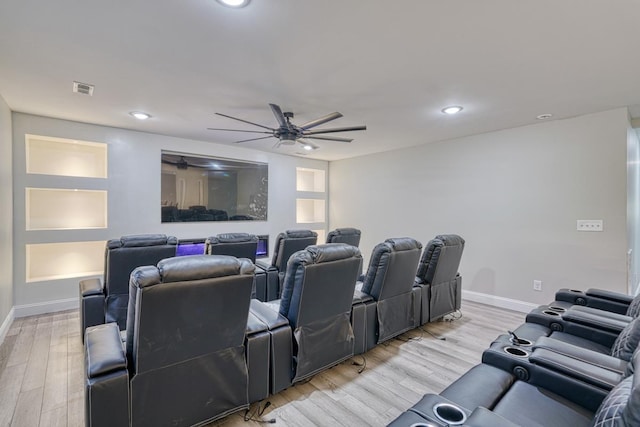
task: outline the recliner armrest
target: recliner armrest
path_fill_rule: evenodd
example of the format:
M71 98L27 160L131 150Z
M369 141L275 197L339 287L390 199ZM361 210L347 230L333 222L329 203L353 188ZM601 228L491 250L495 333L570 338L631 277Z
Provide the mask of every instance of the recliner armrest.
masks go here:
M570 357L598 367L612 371L623 375L628 364L627 362L612 356L588 350L582 348L559 340L548 337L540 337L536 342L533 349L544 349Z
M278 269L271 265L272 264L263 260L256 260L255 265L265 271L278 271L276 270Z
M463 425L467 427L517 427L518 425L484 407L476 407Z
M611 291L602 289L591 288L586 291L587 296L595 297L616 302L629 305L633 301L633 296L621 293Z
M596 313L589 312L584 310L575 310L571 308L562 314L562 319L568 322L571 322L595 328L606 331L610 331L616 333L620 333L630 322L618 320L607 316L601 316Z
M126 357L123 348L119 329L116 323L106 323L108 324L94 326L87 328L85 332L85 358L86 362L87 378L94 378L118 371L126 371L127 367Z
M610 390L623 379L622 375L613 371L599 367L571 357L542 348L538 348L533 351L529 358L530 362L579 380L587 384L591 384L604 390Z
M80 292L80 296L84 297L92 295L100 295L104 294L103 286L101 280L97 278L87 279L79 281Z
M604 317L618 321L623 322L629 323L634 319L630 316L600 309L586 306L574 305L568 309L574 311L579 311L602 317Z
M266 304L256 299L252 299L250 305L250 314L252 314L267 326L269 330L288 325L289 323L288 319L282 315L277 311L275 311Z
M373 297L370 295L356 289L357 290L354 290L353 300L353 304L364 303L371 301L373 301Z

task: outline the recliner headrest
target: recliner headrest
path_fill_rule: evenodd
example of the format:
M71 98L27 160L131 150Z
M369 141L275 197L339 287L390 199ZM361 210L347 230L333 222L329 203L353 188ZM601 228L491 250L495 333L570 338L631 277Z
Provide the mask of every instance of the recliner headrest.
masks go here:
M226 233L224 234L218 234L217 236L209 237L206 241L207 244L226 243L258 242L258 239L256 235L245 233Z
M145 235L133 235L123 236L119 239L112 239L107 242L107 248L112 249L123 247L141 247L163 245L177 245L177 238L173 236L167 236L163 234L147 234Z
M422 249L422 244L416 240L412 238L406 237L401 238L390 238L385 240L385 243L387 243L397 251L402 251L416 249Z
M342 243L331 243L327 244L309 246L306 250L311 256L314 263L329 262L349 258L360 255L360 250L356 247Z
M159 262L157 268L147 266L136 269L132 274L137 280L139 287L145 287L160 283L164 283L206 279L241 274L254 274L255 267L253 263L246 259L239 259L234 257L221 255L209 256L211 255L194 255L196 256L178 257L164 259ZM158 272L155 274L149 268Z
M433 239L436 240L440 240L444 245L449 246L463 245L465 244L465 240L460 236L455 234L446 234L442 235L438 235Z
M302 238L313 237L317 237L317 233L313 231L309 230L288 230L283 233L284 237L291 238Z

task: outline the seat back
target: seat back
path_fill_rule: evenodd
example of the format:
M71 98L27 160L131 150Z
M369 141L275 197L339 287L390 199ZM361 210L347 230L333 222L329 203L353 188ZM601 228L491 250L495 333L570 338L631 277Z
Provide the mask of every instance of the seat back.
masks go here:
M179 425L192 425L216 418L248 405L248 382L244 343L255 266L249 260L220 255L196 255L162 260L155 266L138 267L131 275L129 308L126 337L126 350L131 378L131 407L132 425L160 425L169 420L180 420Z
M359 246L361 235L361 231L357 229L353 228L337 228L337 229L330 231L327 236L327 243L345 243L356 247L360 247Z
M361 261L361 255L358 248L342 243L309 246L304 250L296 252L289 260L283 284L282 298L280 302L280 314L287 317L294 332L295 348L293 382L301 380L352 356L354 349L354 337L350 322L351 305Z
M240 258L248 258L255 264L258 241L257 236L245 233L229 233L225 234L220 234L214 237L207 238L205 242L205 253L209 255L228 255Z
M427 243L420 261L416 276L426 283L433 284L453 281L457 275L465 243L464 239L458 235L452 234L446 235L439 235Z
M371 295L376 302L376 323L367 327L375 331L375 338L367 338L366 348L369 349L414 327L414 319L417 314L414 305L414 298L418 298L412 292L417 267L422 246L419 242L411 238L388 239L374 248L362 288L362 292Z
M629 306L625 314L628 316L635 318L640 316L640 294L634 297Z
M419 242L411 238L393 238L386 240L375 247L372 253L368 269L362 287L362 291L370 295L377 301L403 294L410 292L413 286L415 275L422 246Z
M104 286L105 290L105 322L116 322L121 330L125 329L126 323L128 299L129 295L129 278L131 273L136 267L148 265L155 265L162 259L176 256L177 241L175 237L162 234L150 234L146 235L134 235L124 236L119 239L112 239L107 242L105 252Z
M625 361L631 361L634 353L640 343L640 318L635 318L622 330L612 345L610 355Z
M614 387L604 399L595 414L591 425L596 426L636 426L640 425L640 375L633 373ZM640 351L636 351L630 364L640 366Z
M285 271L289 258L296 252L304 249L308 246L315 245L317 242L317 233L310 230L287 230L276 237L274 248L274 252L271 265L281 272Z

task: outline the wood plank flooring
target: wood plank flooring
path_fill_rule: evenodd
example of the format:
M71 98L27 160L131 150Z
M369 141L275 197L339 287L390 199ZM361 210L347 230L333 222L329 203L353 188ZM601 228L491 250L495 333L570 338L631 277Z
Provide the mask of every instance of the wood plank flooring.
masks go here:
M463 301L462 316L459 320L432 323L406 333L366 353L366 369L359 375L357 366L348 361L317 375L307 382L297 385L269 398L269 405L260 419L265 420L275 419L278 426L384 426L420 399L423 394L439 392L474 365L480 362L481 353L497 336L524 322L524 314ZM78 310L15 319L0 349L0 426L84 426L83 376L83 348L80 338ZM244 422L243 411L209 424L209 427L262 425L254 421ZM253 404L251 410L258 410L258 404ZM355 360L361 361L362 357L356 356Z

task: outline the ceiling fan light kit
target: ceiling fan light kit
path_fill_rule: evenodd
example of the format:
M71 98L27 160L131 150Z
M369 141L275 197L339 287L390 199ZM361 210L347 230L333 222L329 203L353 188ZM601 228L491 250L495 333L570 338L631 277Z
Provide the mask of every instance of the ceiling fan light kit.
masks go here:
M338 128L318 129L313 129L328 122L342 117L341 113L335 112L308 122L298 126L291 122L294 116L293 112L282 112L282 110L277 104L269 104L278 124L277 129L224 114L220 113L214 113L217 115L248 124L261 128L266 130L249 130L217 128L208 128L209 130L253 133L260 134L265 134L268 136L263 136L235 141L235 143L241 143L271 138L275 138L279 141L273 146L276 148L282 145L294 145L299 142L306 151L318 149L318 147L304 140L309 139L347 143L353 142L353 138L323 135L329 133L333 133L366 130L366 126L354 126Z
M224 6L234 8L241 8L247 6L250 2L250 0L217 0L218 2Z

